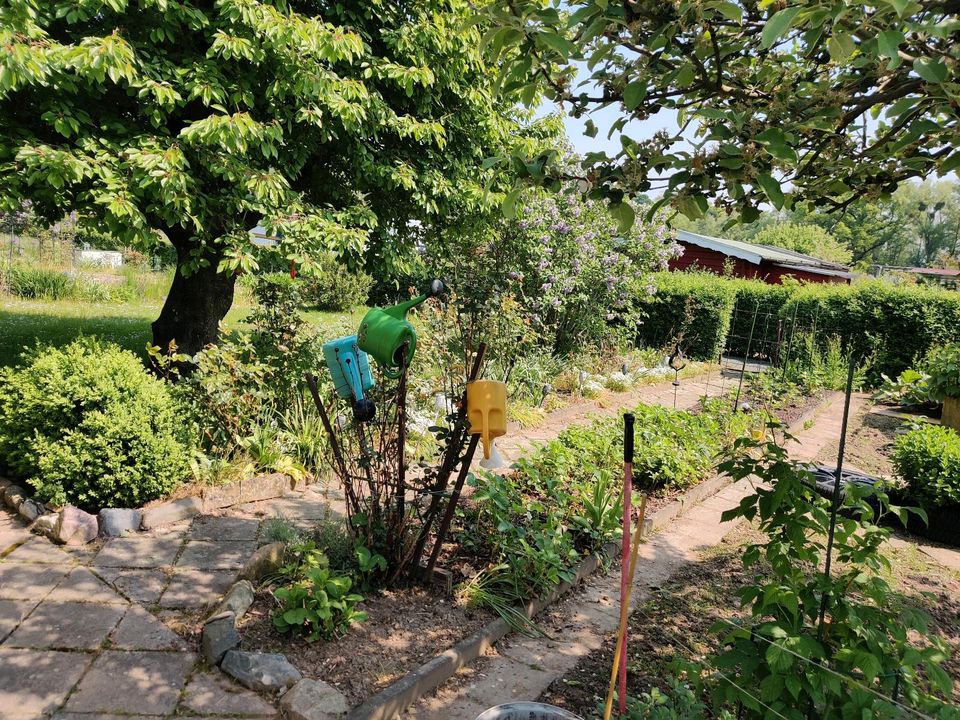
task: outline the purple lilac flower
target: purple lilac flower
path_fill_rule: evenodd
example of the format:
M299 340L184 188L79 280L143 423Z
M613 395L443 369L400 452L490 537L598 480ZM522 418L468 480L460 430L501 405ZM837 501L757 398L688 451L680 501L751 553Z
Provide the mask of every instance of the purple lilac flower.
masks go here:
M551 283L547 282L542 284L541 289L544 291L549 291L552 287Z

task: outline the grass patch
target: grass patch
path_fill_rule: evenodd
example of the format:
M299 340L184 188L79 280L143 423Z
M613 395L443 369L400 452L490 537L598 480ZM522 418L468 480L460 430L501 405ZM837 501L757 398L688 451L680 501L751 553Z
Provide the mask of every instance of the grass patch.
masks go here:
M145 346L151 339L151 324L159 315L162 305L161 301L148 301L110 304L73 301L31 301L14 299L7 296L0 299L0 366L16 365L25 348L33 347L37 342L61 347L80 336L94 336L117 344L145 359ZM330 338L356 331L366 308L359 308L350 313L310 311L304 314L305 319L317 328L323 338ZM241 327L251 308L247 305L235 305L225 318L224 327L228 331Z

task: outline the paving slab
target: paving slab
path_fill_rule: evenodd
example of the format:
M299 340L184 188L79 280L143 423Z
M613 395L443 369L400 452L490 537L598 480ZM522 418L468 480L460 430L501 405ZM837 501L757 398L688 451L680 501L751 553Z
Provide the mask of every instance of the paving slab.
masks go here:
M92 661L94 655L86 653L25 650L0 648L0 708L5 719L38 717L59 707Z
M258 520L250 518L227 516L200 516L195 519L188 535L191 539L196 540L239 542L252 542L256 540L260 524Z
M159 600L159 604L164 607L175 608L197 607L216 601L227 591L236 578L237 573L233 570L201 570L185 569L176 571L173 575L167 588Z
M18 626L37 605L37 601L24 601L0 600L0 643Z
M277 713L276 709L255 692L246 689L231 680L220 671L196 673L187 685L179 707L180 714L196 713L200 715L212 714L235 715L249 717L275 717Z
M132 606L127 612L116 628L110 639L112 649L135 650L187 650L188 646L185 640L175 633L149 612L138 606Z
M168 574L160 570L144 570L98 567L96 572L106 581L112 585L120 592L133 601L149 605L157 602L162 594L169 580Z
M69 572L46 599L50 601L63 601L114 604L127 605L128 601L100 578L88 569L84 567L76 567Z
M43 601L4 643L4 647L37 648L47 648L65 650L93 650L99 648L124 614L125 609L120 606L65 602Z
M25 542L31 538L31 533L24 528L11 525L0 527L0 555L15 545Z
M180 693L196 660L192 653L103 651L97 658L80 683L75 693L71 695L64 709L73 712L163 715L171 714L176 707Z
M179 536L148 537L132 537L115 538L106 542L94 560L93 565L97 567L114 567L154 569L173 565L183 540Z
M18 562L28 562L42 564L65 565L72 565L76 563L76 559L51 541L45 538L33 536L26 542L7 555L5 559Z
M203 570L239 569L256 549L256 541L236 542L218 542L198 540L192 540L187 543L176 565L177 568L189 568Z
M63 578L69 570L69 566L55 565L46 565L26 563L17 563L8 560L0 563L0 599L19 600L39 600L45 597Z

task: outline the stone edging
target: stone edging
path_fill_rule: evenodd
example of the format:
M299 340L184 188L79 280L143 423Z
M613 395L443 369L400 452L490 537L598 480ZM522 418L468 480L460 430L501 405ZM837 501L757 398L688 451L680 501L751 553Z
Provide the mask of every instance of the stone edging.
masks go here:
M119 537L125 534L154 528L191 518L198 514L245 503L272 499L307 486L304 480L298 481L283 473L269 473L221 486L202 488L200 496L191 496L158 503L140 508L103 508L96 516L72 506L56 508L28 497L24 488L4 478L0 478L0 499L30 525L29 529L56 542L71 545L82 545L93 541L98 537Z

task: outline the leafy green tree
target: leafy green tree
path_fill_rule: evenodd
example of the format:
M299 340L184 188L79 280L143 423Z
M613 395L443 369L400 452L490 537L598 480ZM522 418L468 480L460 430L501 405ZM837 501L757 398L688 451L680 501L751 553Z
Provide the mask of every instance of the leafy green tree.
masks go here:
M790 222L786 222L769 226L754 235L750 242L775 246L814 256L832 262L843 264L849 264L851 260L851 252L824 229L816 225L798 224Z
M506 59L502 83L532 103L539 87L577 119L610 107L617 112L609 133L620 138L621 150L611 156L599 151L586 155L581 180L594 196L607 197L623 223L632 222L631 199L635 193L662 190L663 199L692 219L705 214L713 197L717 207L747 223L757 219L765 202L779 209L806 206L838 211L859 200L889 196L907 179L951 172L960 166L960 113L957 108L960 97L960 23L955 2L820 0L752 1L700 0L609 2L605 0L492 0L487 9L500 27L487 32L487 42ZM658 113L675 114L680 131L638 137L635 124ZM558 174L548 154L525 165L532 180L551 183ZM588 117L588 135L598 129Z
M902 216L908 218L907 230L911 241L905 263L928 267L942 253L948 256L955 256L960 248L960 192L955 184L926 182L921 184L904 185L894 196L893 201Z
M302 0L223 0L199 3L166 0L8 0L0 5L0 205L14 211L25 198L49 221L75 209L82 220L131 244L147 244L161 232L177 251L177 269L168 298L153 328L155 343L165 346L174 339L183 351L194 352L216 338L219 322L231 306L236 273L255 271L266 253L276 255L309 273L322 253L333 252L355 264L367 253L388 270L401 263L412 242L413 220L439 223L449 216L481 209L497 170L482 167L483 158L501 152L516 128L492 91L493 78L480 48L481 28L467 22L471 13L465 0L342 3ZM281 240L274 248L253 246L247 231L261 221Z

